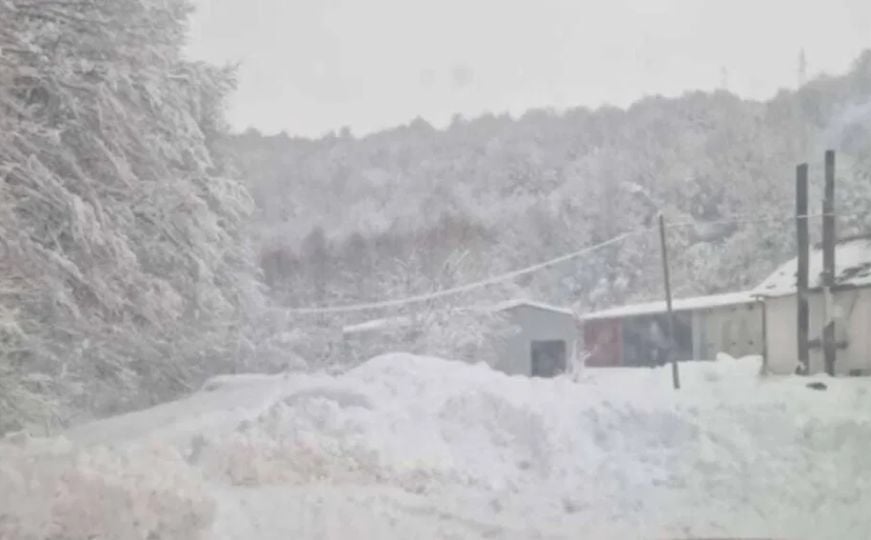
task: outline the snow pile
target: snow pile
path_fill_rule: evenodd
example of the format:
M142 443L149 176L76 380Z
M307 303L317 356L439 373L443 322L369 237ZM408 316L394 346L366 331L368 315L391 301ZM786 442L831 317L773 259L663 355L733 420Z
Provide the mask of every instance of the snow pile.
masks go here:
M580 530L591 538L715 536L865 538L871 529L871 463L865 454L871 445L871 397L867 380L826 380L827 392L806 388L806 378L760 379L758 359L723 359L715 363L682 364L683 390L673 392L668 370L587 370L577 380L510 377L479 365L398 354L379 357L341 376L224 377L185 401L87 426L69 433L72 442L110 465L92 473L113 490L148 469L161 472L144 479L170 494L165 539L198 529L205 538L374 538L576 538ZM18 506L10 514L39 521L57 510L27 516ZM121 519L130 506L117 506L105 515ZM154 488L143 485L141 496ZM22 489L18 482L10 498Z
M0 445L0 539L39 540L50 538L81 539L115 539L152 538L185 540L198 538L214 518L215 504L199 474L188 466L176 451L167 446L142 446L126 451L98 448L79 450L62 440L50 441L21 441L19 445Z

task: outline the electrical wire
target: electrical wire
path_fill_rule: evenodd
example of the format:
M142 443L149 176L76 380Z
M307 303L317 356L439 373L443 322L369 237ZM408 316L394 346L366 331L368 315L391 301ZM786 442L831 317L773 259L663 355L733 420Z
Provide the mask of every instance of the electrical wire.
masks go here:
M621 234L603 242L530 266L463 285L424 294L415 295L402 298L365 303L315 307L293 308L287 308L286 311L291 314L327 314L346 313L381 309L425 302L463 293L505 282L578 258L608 246L616 244L630 237L652 231L653 227L645 227Z
M526 267L462 285L427 293L380 301L324 306L294 307L284 308L284 312L291 315L308 315L354 313L423 303L464 293L506 282L584 256L609 246L617 244L631 237L654 231L655 226L635 229L618 235L605 241ZM787 223L802 218L822 218L824 213L799 216L769 216L753 218L733 217L707 221L696 221L688 220L673 222L666 221L666 228L679 228L694 227L717 224L764 223ZM840 218L854 217L861 214L835 215Z

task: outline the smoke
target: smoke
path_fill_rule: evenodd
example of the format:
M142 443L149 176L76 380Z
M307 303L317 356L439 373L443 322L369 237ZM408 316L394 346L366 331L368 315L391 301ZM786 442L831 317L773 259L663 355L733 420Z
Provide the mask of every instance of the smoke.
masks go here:
M821 140L826 149L835 149L853 155L857 154L866 148L871 140L871 98L863 102L851 104L845 107L840 113L836 114L823 133Z

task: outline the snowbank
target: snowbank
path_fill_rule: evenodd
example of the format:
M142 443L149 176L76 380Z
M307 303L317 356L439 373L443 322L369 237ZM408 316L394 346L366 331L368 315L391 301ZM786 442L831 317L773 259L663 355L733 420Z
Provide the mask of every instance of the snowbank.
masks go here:
M159 538L163 540L196 539L215 519L215 502L201 476L184 462L178 452L167 446L142 446L126 451L110 451L104 448L76 449L63 440L25 442L21 445L0 444L0 539L18 540L71 539L108 539Z
M808 390L805 378L758 378L759 362L755 359L683 364L683 391L671 391L669 371L636 369L586 370L577 381L513 378L481 366L394 353L379 357L341 376L311 375L222 378L188 399L72 430L58 467L67 475L89 475L91 489L64 507L88 507L87 492L101 498L107 521L95 534L113 538L137 537L108 518L122 519L131 508L142 508L140 526L160 527L160 538L210 538L221 539L348 538L576 538L653 537L728 536L830 538L866 538L871 530L871 463L866 454L871 445L871 384L863 379L826 380L828 391ZM46 522L60 511L50 505L28 514L28 504L49 494L11 477L0 473L0 491L19 504L8 507L0 500L0 522ZM45 469L45 454L31 443L17 452L15 470ZM155 511L154 493L166 493L170 501ZM101 467L84 466L71 455L88 456ZM121 492L127 497L108 505L105 494Z

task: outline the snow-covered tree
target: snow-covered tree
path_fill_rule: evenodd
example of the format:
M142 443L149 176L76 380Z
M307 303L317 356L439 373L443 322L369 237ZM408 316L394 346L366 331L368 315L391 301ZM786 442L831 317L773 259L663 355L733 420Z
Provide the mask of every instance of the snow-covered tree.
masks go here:
M2 243L0 384L18 389L0 398L0 418L8 424L55 416L58 410L40 396L53 396L78 414L100 413L146 404L183 391L205 374L229 367L245 331L241 323L260 300L243 229L253 204L244 186L225 177L211 150L223 128L222 100L234 85L231 71L185 61L181 56L190 5L185 0L15 0L0 3L0 232ZM23 393L33 399L9 398Z

